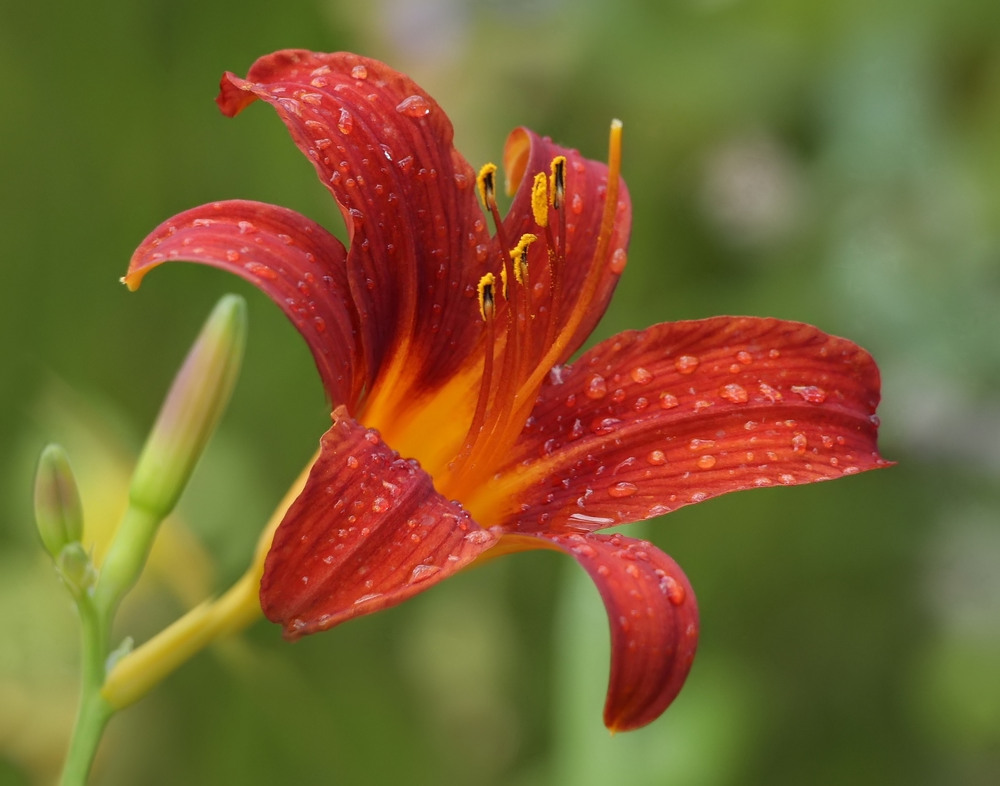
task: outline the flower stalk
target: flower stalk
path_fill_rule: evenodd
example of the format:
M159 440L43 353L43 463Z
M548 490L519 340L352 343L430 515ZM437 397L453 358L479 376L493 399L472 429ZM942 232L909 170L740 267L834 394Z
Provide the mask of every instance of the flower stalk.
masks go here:
M245 300L234 295L221 298L205 324L174 381L140 457L131 482L129 503L101 565L95 566L83 544L84 531L82 505L64 451L53 445L43 450L35 482L35 515L42 542L75 600L81 624L81 680L79 708L61 781L64 786L84 785L104 729L111 716L120 707L104 695L108 672L131 651L130 639L115 649L112 644L112 626L119 604L138 579L144 567L159 526L174 507L230 398L243 356L247 326ZM226 608L225 620L246 603ZM216 624L215 633L238 626ZM253 617L245 613L236 617L249 623ZM146 680L143 692L157 682ZM132 690L132 702L142 694Z

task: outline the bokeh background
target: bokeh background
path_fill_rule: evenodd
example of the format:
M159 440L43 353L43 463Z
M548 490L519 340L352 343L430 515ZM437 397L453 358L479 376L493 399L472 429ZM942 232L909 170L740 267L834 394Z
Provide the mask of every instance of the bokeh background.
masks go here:
M65 443L81 478L89 525L109 525L120 512L127 469L182 356L217 297L238 290L250 300L251 330L246 364L230 410L122 619L121 633L142 640L241 572L263 520L312 452L329 416L307 350L273 306L233 277L182 264L156 272L136 295L116 283L135 245L160 221L185 208L220 198L255 198L296 208L333 228L339 220L331 201L272 113L263 104L229 121L212 104L221 71L243 72L258 55L282 47L359 50L408 72L438 98L455 122L458 145L474 165L497 158L508 129L523 123L601 158L611 117L626 121L625 173L636 206L630 265L599 335L667 319L745 313L806 320L868 347L884 371L883 450L899 466L831 484L730 495L630 530L652 539L683 565L699 595L703 626L699 655L684 692L662 719L642 731L610 737L601 723L608 654L606 621L597 594L570 560L541 552L495 561L397 608L289 646L265 623L200 655L139 704L111 722L93 783L590 784L992 784L1000 781L1000 302L1000 8L994 0L429 0L270 2L263 0L97 0L84 4L1 0L0 10L0 784L46 783L58 767L75 702L76 626L67 600L37 545L30 512L31 475L38 452L49 439Z

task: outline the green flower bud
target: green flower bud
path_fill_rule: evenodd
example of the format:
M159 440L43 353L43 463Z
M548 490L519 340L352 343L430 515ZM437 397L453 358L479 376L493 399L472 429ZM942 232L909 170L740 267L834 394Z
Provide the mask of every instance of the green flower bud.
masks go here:
M246 303L240 296L228 295L220 300L207 321L174 381L140 457L131 481L130 498L132 505L162 519L173 509L228 402L238 374L244 350L247 328Z
M66 545L80 541L83 529L83 518L82 505L74 476L64 449L57 444L49 444L43 451L40 457L35 479L34 502L36 525L44 547L55 560Z

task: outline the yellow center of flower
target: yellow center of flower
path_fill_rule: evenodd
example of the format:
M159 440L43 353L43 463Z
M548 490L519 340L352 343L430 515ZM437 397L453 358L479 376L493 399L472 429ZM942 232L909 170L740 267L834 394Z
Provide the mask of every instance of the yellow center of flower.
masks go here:
M534 175L530 205L536 232L524 234L514 242L506 237L495 195L496 165L488 164L481 169L477 181L480 196L496 227L496 242L502 251L495 260L498 270L485 273L478 283L479 314L482 320L482 360L412 407L387 406L391 392L381 391L378 407L370 404L360 416L364 423L380 429L388 442L404 456L416 458L432 477L440 494L460 501L484 527L494 524L505 506L502 496L510 493L495 476L521 432L546 376L571 343L604 275L617 213L621 155L621 123L615 120L610 128L608 177L599 233L592 261L579 292L572 299L579 305L559 322L553 306L561 302L566 242L565 192L566 186L566 158L554 157L549 172ZM528 264L529 248L537 243L546 250L547 276L543 277ZM548 291L540 297L534 288L544 280ZM523 162L520 171L512 173L516 186L523 174ZM499 297L507 303L504 312L497 308Z

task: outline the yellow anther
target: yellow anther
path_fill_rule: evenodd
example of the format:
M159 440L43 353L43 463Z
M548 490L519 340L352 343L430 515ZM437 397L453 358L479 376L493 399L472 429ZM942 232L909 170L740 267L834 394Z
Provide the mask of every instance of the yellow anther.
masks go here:
M531 201L532 211L535 223L540 227L545 228L548 224L548 211L549 207L548 184L548 179L543 172L539 172L535 176L532 188Z
M512 262L513 270L517 283L522 285L526 284L527 278L527 249L529 245L537 240L537 236L526 232L521 238L516 247L510 251L510 255Z
M477 184L480 196L484 206L489 210L493 208L496 204L495 195L495 177L497 170L497 165L490 163L486 163L480 170L477 177Z
M565 176L566 160L565 156L556 156L551 163L550 190L550 197L552 208L559 210L563 202L565 191Z
M495 278L494 274L489 272L482 276L478 284L478 293L480 312L484 322L493 316L495 307L494 292Z

